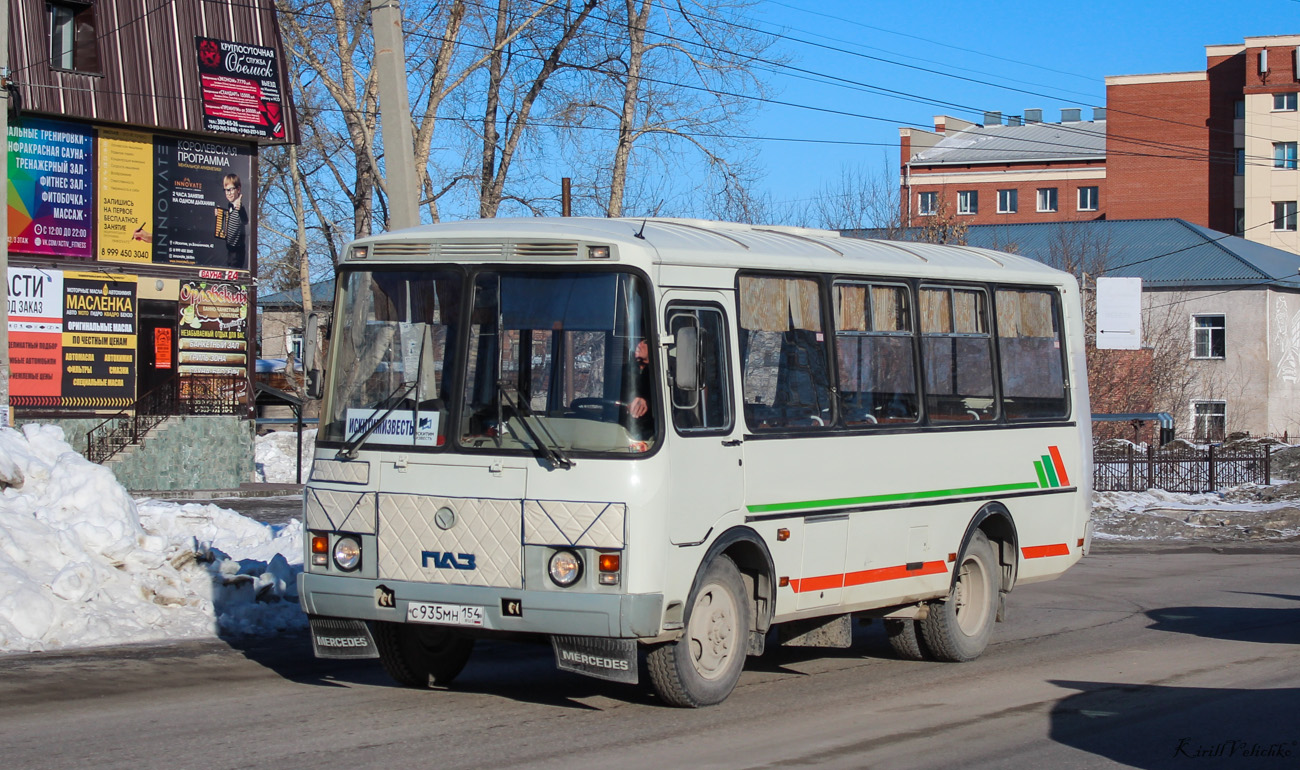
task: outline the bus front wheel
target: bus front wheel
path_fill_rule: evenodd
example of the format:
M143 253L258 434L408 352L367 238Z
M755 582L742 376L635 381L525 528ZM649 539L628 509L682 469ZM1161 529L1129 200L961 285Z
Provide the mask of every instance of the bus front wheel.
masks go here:
M741 574L731 559L720 555L707 567L688 600L684 634L679 640L655 647L648 653L646 661L647 671L657 694L669 705L692 708L720 703L732 692L742 672L747 653L750 624L750 608Z
M463 670L473 650L474 640L447 629L388 622L374 622L373 627L374 637L382 665L391 678L403 686L422 688L428 687L432 678L433 685L448 686Z
M928 615L918 625L923 646L935 660L953 662L969 661L978 657L987 646L996 616L998 593L998 562L993 546L982 531L976 530L959 563L956 577L947 599L931 604Z

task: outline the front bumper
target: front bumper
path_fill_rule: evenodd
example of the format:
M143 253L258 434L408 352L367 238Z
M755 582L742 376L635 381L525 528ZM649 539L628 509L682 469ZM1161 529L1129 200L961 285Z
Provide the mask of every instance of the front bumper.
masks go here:
M303 572L298 577L298 591L303 609L308 615L396 622L405 622L408 603L412 601L433 602L480 606L484 608L484 624L480 629L517 633L558 634L633 639L657 637L660 633L663 608L663 594L601 594L563 591L538 591L365 579ZM395 607L380 607L375 591L381 584L396 596ZM503 600L519 601L520 614L514 617L503 614Z

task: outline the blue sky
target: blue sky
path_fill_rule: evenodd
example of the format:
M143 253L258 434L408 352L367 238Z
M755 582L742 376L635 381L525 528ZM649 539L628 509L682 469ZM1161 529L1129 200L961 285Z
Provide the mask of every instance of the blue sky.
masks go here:
M822 74L958 105L945 107L780 75L769 75L773 99L881 118L873 120L768 104L748 127L754 135L876 143L864 147L758 141L759 158L767 173L761 186L776 203L810 197L844 165L879 169L887 155L892 169L897 162L898 126L908 123L931 127L934 114L948 114L979 122L984 109L1019 115L1027 108L1042 108L1045 121L1059 121L1061 107L1085 107L1084 118L1091 117L1091 105L1105 105L1104 76L1204 70L1206 44L1239 44L1248 36L1300 34L1300 0L1129 1L1097 0L1080 4L1053 2L939 2L919 3L787 0L761 0L754 13L764 29L783 33L774 50L792 59L791 65ZM937 73L948 73L993 85L970 82Z

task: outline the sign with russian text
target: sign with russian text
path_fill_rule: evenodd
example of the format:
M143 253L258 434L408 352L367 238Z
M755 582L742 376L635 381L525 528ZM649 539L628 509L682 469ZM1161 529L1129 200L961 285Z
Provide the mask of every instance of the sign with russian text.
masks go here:
M252 158L250 146L229 144L214 141L154 136L153 229L149 236L153 245L154 263L212 268L247 270L251 228L255 221L253 185L251 181Z
M99 214L97 234L99 260L108 262L151 263L153 254L152 235L156 224L151 211L153 202L153 137L149 134L109 128L100 128L97 138Z
M93 157L92 131L89 127L56 121L29 118L9 124L7 137L8 191L8 249L15 253L93 259L91 232L94 204L92 191Z
M120 409L134 402L136 369L136 295L137 285L135 276L100 273L66 272L63 284L63 365L62 392L59 406L94 409Z
M275 49L202 37L195 37L200 79L204 129L250 137L281 138L285 136L281 91Z
M223 382L220 387L234 389L234 398L246 402L248 386L248 324L249 290L246 285L221 282L194 281L181 283L179 335L178 370L182 378L181 395L183 399L197 399L210 392L187 380L202 379L209 382L218 377Z
M62 387L63 271L12 267L8 271L7 298L10 377L10 401L13 406L55 406L59 403Z

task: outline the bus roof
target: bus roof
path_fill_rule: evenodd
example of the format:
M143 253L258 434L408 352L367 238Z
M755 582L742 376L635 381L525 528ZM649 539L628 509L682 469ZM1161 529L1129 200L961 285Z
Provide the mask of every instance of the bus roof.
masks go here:
M371 249L367 261L430 259L474 262L589 261L580 246L607 244L615 248L619 262L649 269L658 266L862 273L992 281L1060 284L1073 282L1068 275L1029 258L977 247L843 237L835 231L783 226L769 226L673 218L501 218L458 221L415 227L358 240L356 244Z

